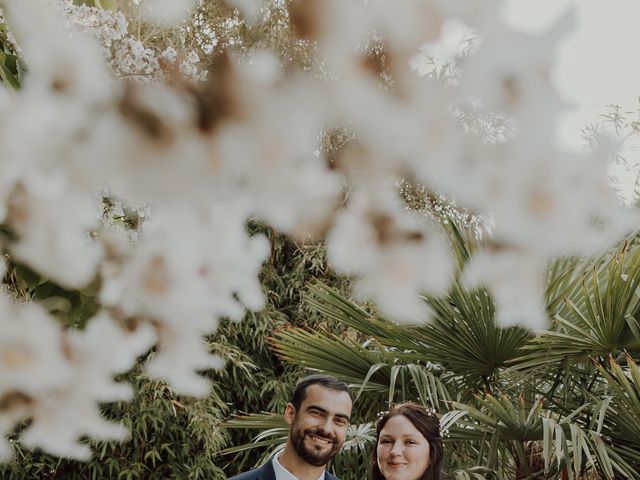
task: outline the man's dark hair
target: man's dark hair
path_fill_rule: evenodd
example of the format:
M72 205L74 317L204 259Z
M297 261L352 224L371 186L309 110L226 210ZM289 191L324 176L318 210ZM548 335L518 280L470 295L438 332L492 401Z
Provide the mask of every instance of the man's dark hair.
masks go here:
M306 391L309 386L315 385L319 385L326 388L340 392L346 392L353 401L353 398L347 385L333 376L321 374L315 374L303 378L298 381L292 395L290 402L294 406L297 412L306 397Z

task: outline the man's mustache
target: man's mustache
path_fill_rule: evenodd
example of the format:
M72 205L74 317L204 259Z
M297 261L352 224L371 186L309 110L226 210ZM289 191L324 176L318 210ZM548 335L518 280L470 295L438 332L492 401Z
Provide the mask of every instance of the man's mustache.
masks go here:
M337 439L335 435L332 435L319 428L314 428L316 429L308 429L304 430L304 434L307 435L313 435L317 437L321 438L335 444L336 442L337 444Z

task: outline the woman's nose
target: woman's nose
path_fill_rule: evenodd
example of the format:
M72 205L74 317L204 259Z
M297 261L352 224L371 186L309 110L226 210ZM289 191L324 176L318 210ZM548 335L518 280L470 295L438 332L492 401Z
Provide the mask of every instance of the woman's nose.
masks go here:
M402 454L402 444L399 442L395 442L393 445L391 450L390 453L393 456L398 456Z

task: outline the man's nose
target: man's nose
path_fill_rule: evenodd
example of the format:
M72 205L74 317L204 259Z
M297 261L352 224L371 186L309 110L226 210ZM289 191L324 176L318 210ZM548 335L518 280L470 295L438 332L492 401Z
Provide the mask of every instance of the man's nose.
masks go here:
M319 425L319 429L326 433L329 433L333 431L333 423L331 418L327 417L323 417L320 421Z

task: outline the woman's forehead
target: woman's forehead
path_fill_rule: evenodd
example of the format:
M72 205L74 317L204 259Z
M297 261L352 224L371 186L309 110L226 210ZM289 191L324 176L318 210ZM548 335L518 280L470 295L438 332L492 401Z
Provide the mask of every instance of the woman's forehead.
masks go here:
M416 436L425 437L405 415L397 415L390 418L385 424L380 433L380 436L388 435L399 436Z

